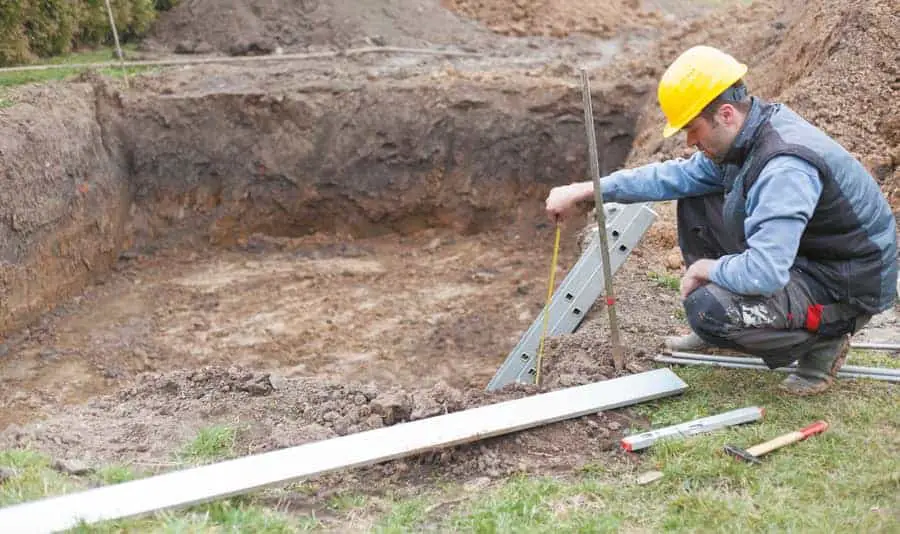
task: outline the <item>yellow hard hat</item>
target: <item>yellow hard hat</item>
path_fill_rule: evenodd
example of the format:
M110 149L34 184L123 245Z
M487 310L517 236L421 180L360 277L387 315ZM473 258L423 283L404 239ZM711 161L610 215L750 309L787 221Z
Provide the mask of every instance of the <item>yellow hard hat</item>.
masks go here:
M743 77L747 71L747 66L737 61L734 57L715 48L707 46L695 46L682 53L668 68L663 75L658 86L658 98L660 106L668 122L663 131L663 137L670 137L678 132L701 112L703 108L734 83Z

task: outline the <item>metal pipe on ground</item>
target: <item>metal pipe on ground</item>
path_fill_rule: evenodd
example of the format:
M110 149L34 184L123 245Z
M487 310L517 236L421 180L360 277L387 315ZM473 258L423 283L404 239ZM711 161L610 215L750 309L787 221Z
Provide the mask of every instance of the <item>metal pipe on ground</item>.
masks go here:
M662 363L668 363L684 365L702 365L729 368L761 370L770 370L767 366L760 364L732 363L719 361L699 360L659 355L654 357L654 361ZM900 376L888 375L872 374L844 371L838 371L838 378L865 378L900 383ZM793 368L781 367L773 370L781 372L792 372Z
M729 363L736 363L760 365L765 365L761 358L718 355L699 354L682 352L672 352L666 354L681 359L688 359L706 361L719 361ZM876 374L900 377L900 368L892 368L870 367L850 365L843 365L842 370L850 372L866 374ZM796 362L787 367L792 369L796 367Z
M423 49L396 47L363 47L338 51L288 54L275 54L259 56L213 56L190 58L175 58L159 60L84 63L33 65L0 68L0 73L54 70L82 69L86 68L137 67L179 66L210 64L247 63L260 63L276 61L295 61L357 56L367 54L400 54L482 58L495 57L479 53L430 49Z
M900 351L900 344L891 343L863 342L857 343L851 343L851 348L866 349L874 350L893 351Z

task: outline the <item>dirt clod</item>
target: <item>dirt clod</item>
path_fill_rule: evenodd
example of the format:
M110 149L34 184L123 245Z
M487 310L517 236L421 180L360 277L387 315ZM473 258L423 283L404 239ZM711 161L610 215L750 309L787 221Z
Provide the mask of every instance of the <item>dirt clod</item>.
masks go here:
M84 463L74 460L57 459L53 462L52 467L61 473L73 476L83 476L91 473L95 470Z
M17 476L17 472L13 469L4 467L0 469L0 485L4 484L7 481L12 479Z
M657 481L663 478L664 474L659 471L649 471L640 474L636 478L636 483L639 485L646 485Z

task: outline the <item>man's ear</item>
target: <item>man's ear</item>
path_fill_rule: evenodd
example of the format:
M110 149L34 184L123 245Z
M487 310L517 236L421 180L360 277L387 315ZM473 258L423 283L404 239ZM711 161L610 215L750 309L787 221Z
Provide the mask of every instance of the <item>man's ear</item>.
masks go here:
M731 126L736 125L738 117L738 113L735 107L730 104L724 104L719 107L718 114L722 123Z

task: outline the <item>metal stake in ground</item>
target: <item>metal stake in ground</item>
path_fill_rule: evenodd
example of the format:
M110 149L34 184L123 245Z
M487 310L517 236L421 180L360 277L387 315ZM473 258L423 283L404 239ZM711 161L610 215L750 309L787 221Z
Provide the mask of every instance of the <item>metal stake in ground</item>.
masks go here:
M606 303L609 315L610 331L614 366L617 371L621 371L624 367L624 351L620 341L615 305L616 301L613 287L608 242L599 171L598 155L595 135L589 78L586 70L582 68L581 73L585 120L589 149L590 169L594 185L596 218L598 226L598 233L605 285Z

